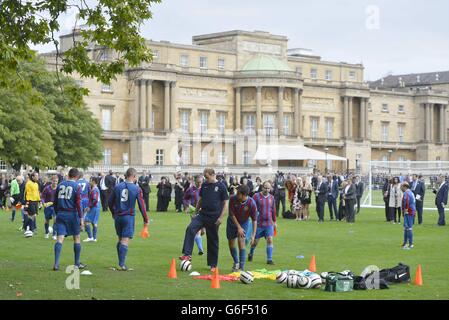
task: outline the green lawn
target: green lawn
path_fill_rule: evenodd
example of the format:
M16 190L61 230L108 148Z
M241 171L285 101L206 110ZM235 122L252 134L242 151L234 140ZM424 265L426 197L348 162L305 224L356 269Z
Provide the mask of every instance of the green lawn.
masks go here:
M64 244L60 272L51 271L53 260L53 240L43 238L43 215L39 215L38 234L34 237L26 240L18 230L19 222L10 223L9 212L0 212L0 299L225 299L449 299L449 280L446 275L449 264L449 227L436 227L437 212L425 212L425 224L414 228L415 249L408 251L399 248L402 241L402 226L385 223L383 209L363 209L354 225L338 222L317 223L314 211L310 222L301 222L280 220L278 224L278 235L275 239L274 260L276 264L273 269L293 269L302 270L308 267L312 254L316 255L318 271L338 271L350 269L359 275L366 265L376 265L381 268L392 267L401 261L411 267L413 277L418 264L422 264L424 286L418 287L410 284L392 285L389 290L342 293L328 293L321 290L307 290L291 289L268 280L257 280L251 285L221 282L221 289L210 289L210 281L191 279L187 273L178 272L178 280L167 279L171 259L179 256L185 229L190 220L189 216L173 213L154 213L155 200L151 198L151 213L150 238L143 240L138 236L131 242L127 264L136 271L124 273L109 270L117 261L115 245L116 239L110 214L103 214L100 219L99 242L83 244L81 259L94 275L81 277L80 290L66 290L65 285L66 277L65 266L73 263L73 241L68 238ZM229 273L232 262L225 240L225 224L220 228L221 246L219 263L220 273ZM265 263L265 244L260 243L253 262L247 264L247 269L252 270L268 267ZM197 256L196 249L193 258L193 270L208 275L205 256ZM142 223L139 217L136 232L140 232ZM304 255L304 259L297 260L296 255ZM16 292L21 292L23 296L17 297Z

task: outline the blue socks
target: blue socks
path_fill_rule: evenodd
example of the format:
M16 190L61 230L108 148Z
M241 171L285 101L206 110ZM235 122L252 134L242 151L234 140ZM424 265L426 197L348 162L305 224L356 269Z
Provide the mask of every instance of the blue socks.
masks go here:
M56 242L54 248L55 258L55 262L54 266L57 268L59 268L60 258L60 256L62 248L62 243Z
M14 221L16 212L13 208L11 220Z
M269 247L268 245L266 249L267 257L267 261L271 261L272 260L273 252L273 247L271 244Z
M128 251L128 246L121 244L119 244L118 253L119 261L119 265L120 267L124 267L125 265L126 256Z
M404 229L404 238L403 245L405 246L407 244L408 238L408 230Z
M408 237L410 247L412 244L413 246L413 235L412 230L408 230Z
M244 270L244 268L246 260L246 249L244 248L245 249L240 249L239 253L240 261L240 269L243 270Z
M44 228L45 226L45 234L48 234L49 223L45 223Z
M256 247L251 247L250 250L250 254L248 254L252 257L254 254L254 250L255 252Z
M96 239L97 239L97 231L98 227L94 225L93 226L93 238Z
M74 250L75 262L75 266L79 266L80 264L80 258L81 248L81 244L77 243L74 243Z
M235 264L239 263L238 255L237 250L237 248L233 247L234 248L230 248L230 252Z
M92 237L92 234L91 229L89 224L86 224L85 227L85 229L87 233L89 239L93 238Z
M200 252L203 252L202 239L201 235L197 234L195 237L195 242Z

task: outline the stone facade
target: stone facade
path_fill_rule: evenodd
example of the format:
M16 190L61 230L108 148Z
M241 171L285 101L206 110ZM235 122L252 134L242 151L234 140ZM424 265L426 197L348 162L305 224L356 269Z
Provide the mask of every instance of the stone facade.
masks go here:
M91 90L85 101L104 128L103 138L106 164L155 165L210 165L214 166L261 165L252 159L259 144L276 139L282 144L301 144L348 158L349 169L366 172L370 160L434 160L449 160L448 144L447 111L449 85L439 84L439 91L428 88L411 87L391 88L373 87L364 82L364 67L360 64L338 63L323 61L320 57L305 54L299 50L288 50L288 38L264 32L232 31L193 37L193 45L174 44L166 41L146 43L155 52L154 62L129 69L109 86L73 75L80 85ZM263 58L287 67L281 70L264 66L247 71L248 62ZM114 59L114 53L94 46L89 52L92 59L103 60ZM327 165L329 169L345 171L347 164L335 162ZM71 35L61 37L61 48L69 48L72 40ZM44 54L50 67L54 64L55 54ZM305 162L294 162L295 166L307 166ZM318 162L318 168L324 169L325 164Z

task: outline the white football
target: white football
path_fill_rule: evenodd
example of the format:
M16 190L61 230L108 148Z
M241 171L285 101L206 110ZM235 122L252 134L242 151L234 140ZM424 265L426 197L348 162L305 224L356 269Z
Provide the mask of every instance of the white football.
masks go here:
M279 283L285 283L287 281L288 275L286 272L283 272L279 273L276 277L276 282Z
M298 288L300 288L304 289L310 287L310 279L308 277L304 276L300 276L299 275L297 284Z
M313 288L320 288L322 284L322 277L317 274L313 274L309 277L310 281L310 287Z
M192 267L191 262L188 260L185 260L181 261L180 267L181 271L190 271Z
M300 275L300 272L296 270L288 270L287 274L289 275L287 276L294 275Z
M24 235L27 239L28 238L33 236L33 232L29 230L27 231L25 231Z
M248 271L242 271L240 274L240 281L245 284L249 284L253 283L254 279L254 277L252 273Z
M292 274L288 276L287 281L287 287L290 288L297 288L298 282L298 280L299 276L295 274Z

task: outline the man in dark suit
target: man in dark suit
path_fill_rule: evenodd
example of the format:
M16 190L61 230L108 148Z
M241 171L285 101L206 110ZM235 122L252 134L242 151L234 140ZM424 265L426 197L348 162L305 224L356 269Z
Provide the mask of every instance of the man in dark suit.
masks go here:
M386 221L389 222L389 205L390 191L391 181L392 177L390 176L387 178L386 179L382 189L382 193L385 206L385 211Z
M149 195L151 191L150 184L150 178L147 171L145 169L143 172L143 175L139 177L138 182L138 184L142 191L146 209L148 212L149 208Z
M274 195L275 199L276 211L276 215L279 216L279 213L280 205L282 202L282 216L284 216L285 212L286 199L285 182L285 178L283 173L279 171L276 175L275 182L275 186L274 191L275 189Z
M318 176L317 179L316 200L316 208L319 220L320 223L324 222L324 211L325 203L327 199L328 191L328 183L320 176Z
M357 176L355 180L356 193L357 207L357 213L359 213L360 209L360 202L364 192L364 185L360 178L360 176Z
M339 192L338 185L338 181L335 179L330 175L328 177L328 197L327 195L328 204L330 215L330 219L334 221L334 214L335 214L336 219L338 215L337 206L337 200Z
M445 222L445 215L444 208L446 204L447 206L448 196L448 182L446 181L444 176L440 176L439 182L441 183L438 189L434 188L433 187L433 191L436 195L435 204L437 207L439 215L438 225L443 227L446 223Z
M411 189L415 197L416 203L416 207L418 218L418 222L420 226L423 222L423 205L425 193L425 184L423 180L422 182L422 176L417 177L419 176L417 174L413 174L412 178Z
M343 194L345 202L346 218L348 223L354 223L355 221L355 216L354 209L356 202L356 187L354 183L353 182L355 179L348 178L347 180L348 184L346 186L344 190L344 194Z

